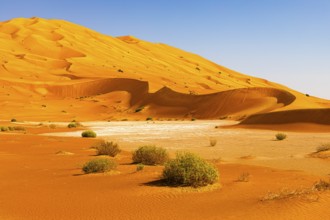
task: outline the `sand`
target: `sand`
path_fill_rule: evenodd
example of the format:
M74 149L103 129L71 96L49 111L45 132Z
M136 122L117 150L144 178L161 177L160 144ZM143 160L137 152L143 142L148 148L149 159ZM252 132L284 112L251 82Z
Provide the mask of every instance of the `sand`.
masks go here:
M197 55L160 43L150 43L131 36L117 37L107 36L81 26L62 20L35 18L19 18L0 22L0 103L1 107L0 126L25 126L25 131L0 132L0 219L11 220L29 219L33 220L64 219L74 220L111 219L179 219L327 219L330 215L328 205L330 201L329 191L266 201L260 201L270 192L277 193L284 189L295 190L310 189L317 180L329 178L329 160L313 153L320 144L329 143L330 121L329 115L330 101L306 95L281 85L234 71L209 61ZM191 151L214 163L220 173L220 181L214 186L196 190L188 188L171 188L153 184L161 177L163 166L146 166L143 171L137 173L131 159L133 149L145 144L153 144L167 148L173 158L178 150ZM119 164L118 170L109 173L84 175L80 168L85 162L95 157L95 150L90 148L99 138L117 142L123 150L115 159ZM86 139L79 137L82 130L93 128L99 135L98 139ZM80 121L86 126L70 129L65 126L73 120ZM276 132L285 132L289 137L282 141L274 141ZM248 174L248 182L236 181ZM214 147L210 147L210 139L218 141Z
M46 136L45 133L69 132L68 136L75 133L66 127L51 129L45 126L29 125L25 132L0 133L0 166L6 168L0 170L2 192L0 196L0 218L5 219L174 219L325 219L329 216L328 204L330 200L330 194L327 192L286 199L266 201L260 201L269 192L278 192L284 189L293 189L309 188L320 179L327 179L329 172L329 161L308 157L318 144L329 140L329 133L303 133L287 132L288 138L283 141L274 141L274 131L214 128L213 124L219 124L219 121L196 121L192 122L157 122L153 123L141 122L110 122L111 128L101 126L107 123L85 123L102 131L115 127L118 131L115 135L111 133L101 138L118 141L123 151L114 159L120 164L117 171L112 173L84 175L81 170L82 164L90 159L95 158L95 150L89 148L98 140L76 137ZM179 189L153 185L151 181L160 180L162 166L146 166L142 172L136 172L136 165L131 164L131 151L141 144L155 143L168 149L171 153L172 157L177 150L190 150L215 163L220 173L220 180L216 187L197 191L192 189ZM243 173L249 173L249 182L236 182ZM210 147L208 139L211 135L218 140L216 147ZM161 139L162 134L157 131L168 128L167 138ZM187 129L194 127L195 135L188 135ZM134 142L128 142L125 132L130 134ZM135 129L137 134L130 133ZM180 132L179 125L184 128ZM145 130L139 129L144 125Z

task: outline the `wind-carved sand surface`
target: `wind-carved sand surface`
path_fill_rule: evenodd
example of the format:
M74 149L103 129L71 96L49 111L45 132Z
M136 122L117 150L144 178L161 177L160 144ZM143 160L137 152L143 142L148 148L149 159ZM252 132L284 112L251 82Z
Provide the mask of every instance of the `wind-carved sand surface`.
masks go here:
M329 180L330 163L327 152L312 154L319 145L330 142L330 101L314 97L306 91L299 92L273 82L239 73L205 59L197 55L160 43L151 43L131 36L115 37L104 35L84 27L62 20L35 18L20 18L0 22L0 84L1 126L23 126L27 131L17 130L0 132L0 220L58 220L159 219L189 220L210 219L309 219L329 219L330 191L299 194L286 198L261 201L270 192L281 195L284 189L298 193L303 189L312 189L313 184L320 179ZM163 187L153 183L161 178L163 166L147 166L140 172L136 171L136 165L132 164L132 150L148 143L168 149L172 158L181 150L195 152L215 165L220 173L220 182L213 187L200 189ZM83 164L96 156L96 151L90 147L102 139L118 142L123 150L115 159L119 165L116 172L84 175L81 169ZM81 130L92 128L99 134L97 139L80 138ZM72 120L81 121L86 127L70 129L65 126ZM275 141L275 133L283 131L289 136L284 141ZM214 147L210 147L210 139L218 141ZM10 119L18 119L11 124ZM234 120L229 122L217 119ZM146 122L147 118L154 120Z

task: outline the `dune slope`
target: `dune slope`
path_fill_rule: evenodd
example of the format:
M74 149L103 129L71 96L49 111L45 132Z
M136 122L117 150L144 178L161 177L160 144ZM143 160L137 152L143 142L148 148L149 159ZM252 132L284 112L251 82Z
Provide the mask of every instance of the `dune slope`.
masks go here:
M194 54L159 43L150 43L131 36L113 37L101 34L87 28L62 20L48 20L34 17L34 18L19 18L0 22L0 101L4 111L3 118L20 117L21 119L46 120L59 118L64 119L74 119L79 117L86 120L124 118L138 119L150 116L154 117L197 118L221 118L242 119L255 114L266 114L270 112L279 112L302 109L308 109L324 114L320 109L330 108L330 101L307 96L284 86L261 79L245 75L216 64ZM298 114L293 116L297 122L308 116L310 122L319 123L319 116ZM263 123L263 119L259 121L253 120L257 123ZM320 117L325 121L328 117ZM286 122L286 117L281 121Z

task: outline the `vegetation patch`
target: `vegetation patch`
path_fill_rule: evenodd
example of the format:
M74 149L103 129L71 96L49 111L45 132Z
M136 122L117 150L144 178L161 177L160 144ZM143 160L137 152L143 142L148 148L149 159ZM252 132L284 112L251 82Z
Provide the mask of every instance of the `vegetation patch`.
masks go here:
M277 141L278 140L280 140L278 141L283 140L287 138L287 135L283 133L277 133L275 136Z
M163 177L165 181L168 185L175 186L185 186L200 187L216 183L219 178L219 174L217 169L211 164L207 162L198 156L191 153L185 152L187 153L178 153L175 159L171 160L165 164L165 167L163 171Z
M135 151L133 153L132 159L134 163L141 163L147 165L161 165L165 163L169 158L169 155L166 149L160 147L152 146L142 146L140 147Z
M215 138L210 138L209 140L211 148L212 147L216 146L217 143L217 139Z
M87 138L95 138L97 135L94 131L90 130L85 130L87 131L83 131L81 135L82 137Z
M100 173L107 172L111 170L113 170L117 167L117 163L113 160L107 159L109 158L101 157L103 158L99 158L93 159L84 164L82 169L84 173L88 174L91 173Z
M100 141L93 147L97 150L97 154L100 155L107 155L113 157L115 157L118 153L122 152L121 151L118 144L113 142L104 141Z
M283 189L278 192L271 192L267 193L264 197L261 198L261 201L277 200L281 199L298 198L303 197L307 197L311 195L315 195L319 192L330 190L330 183L329 181L319 180L319 181L313 184L312 187L308 188L298 189L289 190L291 189Z

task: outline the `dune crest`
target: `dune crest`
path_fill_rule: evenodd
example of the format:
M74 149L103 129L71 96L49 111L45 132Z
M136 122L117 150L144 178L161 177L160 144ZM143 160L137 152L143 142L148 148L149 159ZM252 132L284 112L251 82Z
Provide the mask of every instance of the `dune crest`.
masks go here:
M0 95L5 113L3 117L10 117L15 116L14 111L19 115L26 115L30 119L36 119L50 117L57 117L59 108L48 108L41 112L37 109L45 103L52 105L61 105L66 108L80 98L79 106L84 106L85 111L80 111L78 107L72 106L77 115L90 119L100 119L124 117L134 119L148 116L159 117L192 118L228 118L241 120L247 118L243 123L248 124L263 124L268 123L270 117L276 116L277 123L296 122L310 122L324 124L329 124L326 108L330 108L330 102L303 94L278 84L266 80L245 75L216 64L194 54L159 43L150 43L131 36L113 37L101 34L87 28L62 20L48 20L34 17L29 19L25 18L18 18L0 23L0 78L1 84ZM68 113L65 117L72 118L74 113L67 110L61 110ZM144 111L135 112L136 109L142 107ZM19 102L25 108L17 108ZM94 99L93 103L85 98ZM300 112L309 112L304 114Z

